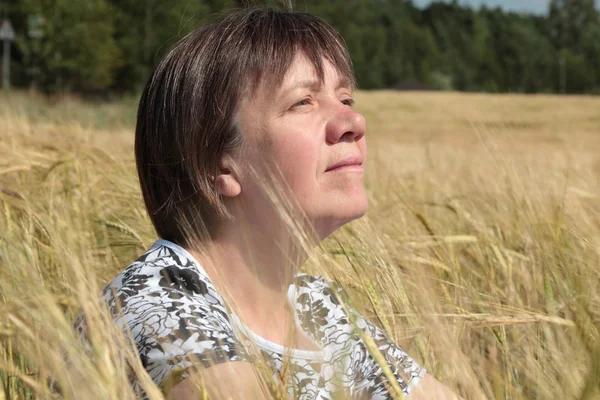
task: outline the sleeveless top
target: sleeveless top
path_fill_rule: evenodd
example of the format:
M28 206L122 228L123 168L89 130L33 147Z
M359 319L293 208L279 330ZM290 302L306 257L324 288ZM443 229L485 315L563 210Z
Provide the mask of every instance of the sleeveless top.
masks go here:
M352 309L340 303L333 284L320 277L298 274L289 289L288 296L295 312L296 324L323 350L319 351L291 349L264 339L247 329L225 304L202 267L184 248L165 240L158 240L141 256L113 280L104 290L104 299L108 304L118 327L131 332L143 365L154 382L160 387L168 375L177 369L187 369L195 363L206 367L229 361L251 361L253 357L241 338L252 338L271 371L276 382L280 382L279 373L285 368L290 378L286 384L290 397L296 399L325 399L354 397L364 399L392 399L388 389L393 390L381 367L375 360L362 338L365 333L372 338L404 394L408 394L426 374L426 370L422 368L376 326ZM133 388L143 393L135 380Z

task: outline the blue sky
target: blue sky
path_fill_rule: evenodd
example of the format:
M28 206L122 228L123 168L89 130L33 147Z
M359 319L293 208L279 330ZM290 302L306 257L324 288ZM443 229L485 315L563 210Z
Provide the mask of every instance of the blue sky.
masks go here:
M468 5L478 8L480 5L485 4L491 7L500 6L508 10L533 12L540 14L545 14L548 9L549 0L459 0L459 4ZM417 6L425 6L434 0L413 0ZM600 7L600 0L596 0L597 7Z

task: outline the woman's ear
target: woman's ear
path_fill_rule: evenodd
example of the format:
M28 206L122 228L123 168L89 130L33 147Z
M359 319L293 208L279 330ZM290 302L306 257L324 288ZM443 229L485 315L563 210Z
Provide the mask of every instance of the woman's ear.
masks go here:
M233 197L238 196L241 192L241 185L237 171L237 166L231 155L225 154L219 163L219 170L217 175L215 178L215 185L219 194L225 197Z

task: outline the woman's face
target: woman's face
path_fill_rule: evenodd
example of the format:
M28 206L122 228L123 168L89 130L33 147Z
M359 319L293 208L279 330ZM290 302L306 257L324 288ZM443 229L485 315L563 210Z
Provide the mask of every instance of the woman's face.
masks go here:
M260 86L253 97L242 99L236 121L241 130L244 143L239 162L241 169L241 187L240 200L246 210L253 210L257 217L268 221L270 202L265 201L264 188L249 171L262 165L275 165L296 202L312 222L321 238L326 237L345 223L362 216L367 211L367 199L363 184L364 170L367 152L365 137L366 127L364 117L354 110L351 89L329 61L324 58L324 82L320 84L315 70L310 62L300 53L289 68L280 87L275 91Z

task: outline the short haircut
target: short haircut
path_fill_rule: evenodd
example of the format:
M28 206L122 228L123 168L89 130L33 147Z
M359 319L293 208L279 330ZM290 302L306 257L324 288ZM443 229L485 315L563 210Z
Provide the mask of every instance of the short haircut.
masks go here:
M184 245L189 244L187 239L190 228L196 234L203 233L212 236L221 221L229 215L211 177L218 176L219 162L224 153L239 148L243 138L234 123L239 100L248 93L251 97L259 85L266 84L279 88L287 71L299 51L312 63L320 81L324 80L323 56L328 60L353 89L355 80L350 59L344 41L333 28L321 19L305 13L276 11L271 9L246 9L233 12L219 22L202 27L186 36L173 46L151 75L140 99L135 136L135 152L137 169L146 208L159 237Z

